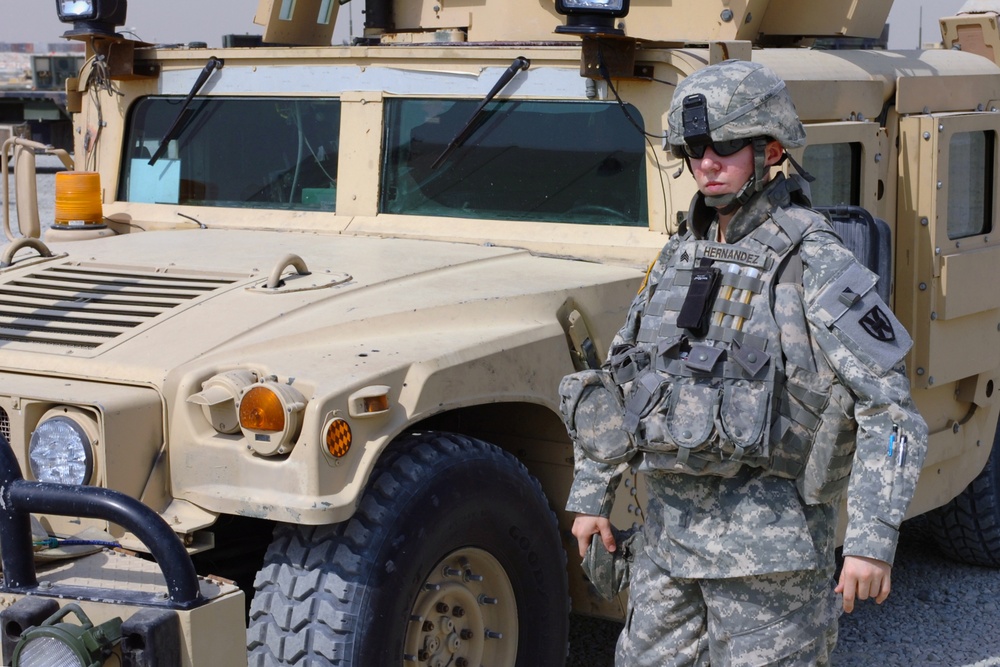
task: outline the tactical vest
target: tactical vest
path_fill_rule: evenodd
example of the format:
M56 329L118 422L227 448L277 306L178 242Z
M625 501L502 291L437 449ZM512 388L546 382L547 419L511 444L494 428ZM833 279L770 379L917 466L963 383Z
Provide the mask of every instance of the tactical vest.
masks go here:
M846 488L854 450L853 401L819 353L807 359L787 359L781 347L781 335L808 336L800 299L788 299L798 305L798 313L774 313L774 295L780 287L799 289L802 283L802 264L796 252L806 230L801 222L778 208L764 223L736 243L717 243L683 236L658 283L647 288L647 299L635 343L613 348L608 366L624 403L623 429L644 456L644 468L707 475L733 476L743 466L763 468L777 476L800 480L799 488L807 502L827 502Z

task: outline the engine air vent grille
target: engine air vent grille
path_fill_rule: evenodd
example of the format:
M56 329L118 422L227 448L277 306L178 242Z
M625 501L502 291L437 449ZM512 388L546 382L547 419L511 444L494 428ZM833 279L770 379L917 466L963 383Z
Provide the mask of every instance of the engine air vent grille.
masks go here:
M42 269L26 276L21 276L0 284L0 341L40 344L89 349L97 348L171 310L237 282L237 276L189 272L157 271L117 266L73 264L63 264Z

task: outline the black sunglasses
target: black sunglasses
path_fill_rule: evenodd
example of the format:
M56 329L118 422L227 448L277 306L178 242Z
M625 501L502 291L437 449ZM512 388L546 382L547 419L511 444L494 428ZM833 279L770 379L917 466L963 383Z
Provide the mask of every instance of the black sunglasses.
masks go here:
M733 140L714 142L707 144L698 144L693 146L685 143L682 147L683 152L690 158L697 159L701 159L704 155L707 148L711 147L714 153L720 157L727 157L733 155L752 143L752 138L742 138Z

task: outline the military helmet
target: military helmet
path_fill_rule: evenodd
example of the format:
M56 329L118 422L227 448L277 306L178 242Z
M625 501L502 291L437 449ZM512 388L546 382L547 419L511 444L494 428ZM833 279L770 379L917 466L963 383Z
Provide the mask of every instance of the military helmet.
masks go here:
M718 142L758 137L769 137L778 141L785 149L802 147L807 136L783 80L770 69L762 64L739 60L727 60L695 72L678 84L673 96L668 118L668 141L673 152L679 156L684 144Z

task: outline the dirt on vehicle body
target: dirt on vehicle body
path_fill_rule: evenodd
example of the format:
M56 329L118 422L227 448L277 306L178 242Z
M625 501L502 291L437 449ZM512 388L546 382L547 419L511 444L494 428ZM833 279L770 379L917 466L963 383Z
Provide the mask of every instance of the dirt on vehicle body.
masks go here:
M943 23L963 48L904 52L814 48L819 39L881 35L891 2L833 2L805 11L797 2L684 2L607 9L604 3L537 3L411 3L368 0L366 38L351 46L328 46L333 22L315 22L325 4L260 3L266 42L291 45L213 49L152 46L123 39L105 26L81 19L71 32L89 44L89 60L69 89L77 133L71 187L99 174L98 213L81 196L64 200L49 230L31 219L30 144L11 142L18 165L19 239L13 232L0 262L0 427L29 481L112 488L156 511L204 569L233 574L251 596L246 632L250 664L558 665L564 660L568 610L620 618L624 602L599 599L567 554L569 517L562 510L572 476L572 450L558 414L557 382L575 369L600 364L649 263L684 217L694 189L680 162L663 149L667 103L677 82L708 63L735 57L766 63L785 79L808 133L808 146L792 154L813 175L812 202L883 243L863 242L891 305L916 342L906 362L917 402L931 429L930 451L910 514L932 511L940 535L958 558L994 565L1000 558L994 524L992 450L998 415L1000 293L987 287L1000 250L996 221L1000 69L992 57L998 3ZM75 535L85 526L108 530L123 546L145 552L143 541L96 510L93 518L43 516L41 523L51 535ZM621 527L642 521L642 492L632 477L612 517ZM182 664L205 664L187 642ZM14 597L46 597L29 582Z

